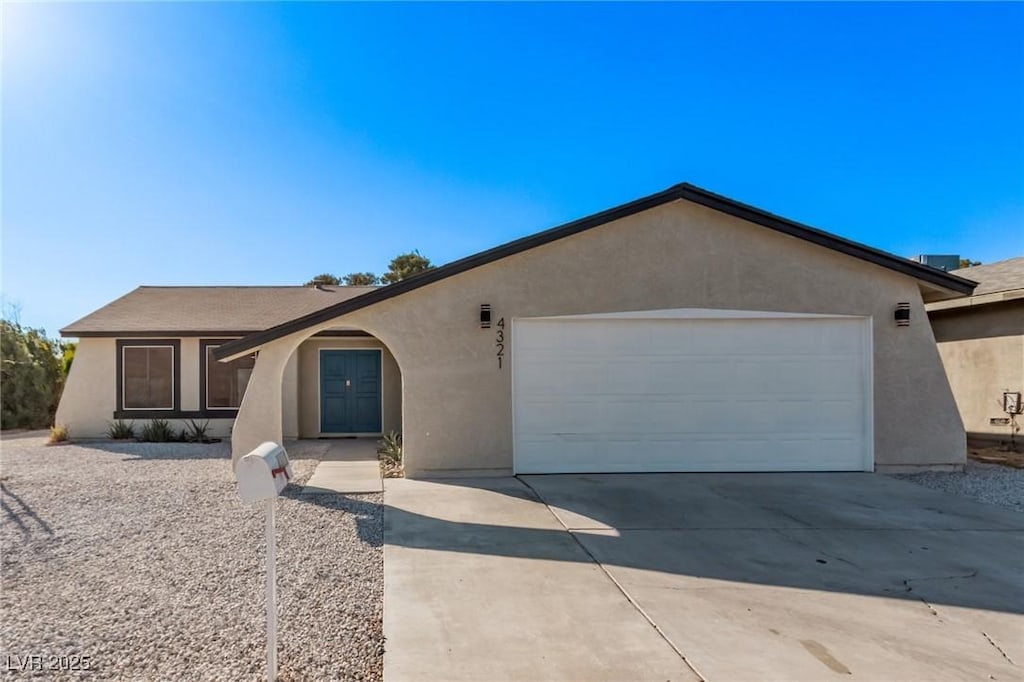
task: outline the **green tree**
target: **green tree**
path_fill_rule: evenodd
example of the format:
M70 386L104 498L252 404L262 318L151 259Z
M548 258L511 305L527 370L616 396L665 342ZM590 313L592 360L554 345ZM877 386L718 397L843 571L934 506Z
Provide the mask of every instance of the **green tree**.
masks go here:
M77 342L60 342L59 346L61 351L61 364L64 380L66 380L72 366L77 348Z
M968 258L960 258L959 263L959 268L967 268L977 266L982 264L981 261L974 261Z
M329 273L323 273L311 279L310 281L306 282L304 286L329 285L340 285L341 281L337 276Z
M378 284L379 278L374 273L368 272L358 272L345 275L342 279L343 283L347 286L370 286Z
M434 268L429 259L421 255L416 249L411 252L398 255L390 262L388 272L383 275L379 280L384 284L391 284L405 279L421 272Z
M19 323L0 319L0 428L44 428L53 424L53 419L63 386L65 375L61 360L62 351L60 343L47 338L44 331L39 329L23 329Z

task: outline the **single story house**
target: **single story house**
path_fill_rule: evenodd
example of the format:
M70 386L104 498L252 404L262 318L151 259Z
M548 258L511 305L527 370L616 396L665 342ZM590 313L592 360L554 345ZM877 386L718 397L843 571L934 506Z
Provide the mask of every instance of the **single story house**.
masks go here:
M56 418L76 436L101 436L111 419L210 419L223 434L230 431L234 461L263 441L403 432L406 474L413 477L555 472L737 471L887 471L958 466L965 461L965 434L923 306L972 294L975 282L783 218L688 184L681 185L454 262L384 287L142 287L64 329L62 335L82 339Z
M994 263L957 270L952 273L979 282L972 296L930 303L926 306L943 364L969 438L985 441L1009 440L1012 416L1005 409L1004 394L1009 393L1011 404L1024 390L1024 256ZM1024 427L1024 417L1015 417L1017 424Z

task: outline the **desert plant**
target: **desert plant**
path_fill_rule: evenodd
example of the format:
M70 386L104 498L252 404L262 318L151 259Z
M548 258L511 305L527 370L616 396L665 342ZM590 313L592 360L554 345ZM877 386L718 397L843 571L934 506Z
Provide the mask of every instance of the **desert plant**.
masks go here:
M58 425L56 424L50 427L50 434L49 443L52 444L67 442L70 436L69 431L66 425Z
M378 443L377 451L379 458L381 471L384 477L389 478L403 477L404 473L402 462L402 437L399 432L391 431L382 438Z
M386 461L399 466L402 462L402 438L401 434L395 431L391 431L382 438L378 443L377 453Z
M208 435L209 425L209 420L198 423L194 420L189 420L186 428L182 433L182 440L189 442L193 442L204 443L210 440Z
M108 422L107 434L109 438L116 440L127 439L133 439L136 437L134 425L134 422L126 422L123 420L119 419L114 422Z
M143 426L139 440L143 442L170 442L178 440L178 435L166 420L160 419L154 419Z

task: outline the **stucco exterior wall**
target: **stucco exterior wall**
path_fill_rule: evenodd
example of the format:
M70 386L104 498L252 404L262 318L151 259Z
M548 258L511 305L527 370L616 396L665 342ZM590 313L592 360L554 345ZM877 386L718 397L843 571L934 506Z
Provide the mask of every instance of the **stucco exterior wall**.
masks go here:
M990 419L1007 417L1002 408L1003 391L1024 391L1024 299L1010 302L931 313L931 320L940 355L966 430L973 437L989 439L1008 439L1011 427L991 424ZM1018 417L1018 423L1024 423L1024 418Z
M509 473L512 465L512 401L509 363L499 368L496 355L496 329L479 329L479 305L491 304L494 319L677 308L707 308L862 315L873 318L875 462L878 469L962 464L965 459L965 436L914 279L686 201L676 201L476 268L267 344L264 349L281 346L280 357L317 330L340 324L366 329L386 344L402 367L406 475L423 477L456 473ZM242 411L247 435L237 440L235 455L274 427L261 396L273 403L279 389L267 383L280 374L269 354L259 392L245 396L252 403L251 418ZM910 302L912 319L910 327L896 327L892 311L900 301ZM514 361L515 338L506 325L506 350Z
M299 438L299 421L298 354L294 351L286 364L282 384L282 423L283 439L294 439Z
M103 437L116 406L115 386L116 382L116 339L100 338L84 338L79 341L71 368L55 416L55 423L66 425L72 438L88 438Z
M79 343L55 418L56 423L67 425L73 438L105 438L116 407L116 371L117 359L116 338L82 338ZM180 339L180 410L188 412L200 411L200 370L199 337L184 337ZM282 388L284 397L291 396L289 404L281 404L289 437L298 437L297 397L298 365L296 357L290 373L286 373ZM235 418L192 417L199 423L209 421L209 434L214 437L230 438ZM169 418L168 422L177 430L185 429L190 418ZM135 421L137 433L148 419L126 417L125 421Z
M200 384L199 371L200 358L199 353L199 338L180 338L180 358L181 362L180 373L180 396L181 400L180 409L196 411L200 409L200 403L199 388Z
M383 433L402 430L402 376L395 358L380 340L371 338L329 337L311 338L300 345L296 353L298 360L299 394L298 407L300 436L304 438L315 438L321 436L320 425L319 369L320 349L382 349L382 423Z

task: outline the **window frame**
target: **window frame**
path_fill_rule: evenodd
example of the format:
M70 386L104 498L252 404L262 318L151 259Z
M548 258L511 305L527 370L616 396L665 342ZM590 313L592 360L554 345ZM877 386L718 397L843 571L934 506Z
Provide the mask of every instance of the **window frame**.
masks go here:
M199 340L199 408L202 415L211 418L236 418L240 407L209 407L207 403L208 397L208 348L223 345L238 338L203 338Z
M170 417L180 413L181 374L181 364L180 339L157 339L142 338L138 339L116 339L116 403L115 418L125 418ZM172 405L167 408L133 408L125 406L124 348L149 348L154 347L163 348L170 347L172 351L172 369L171 373L172 389Z

